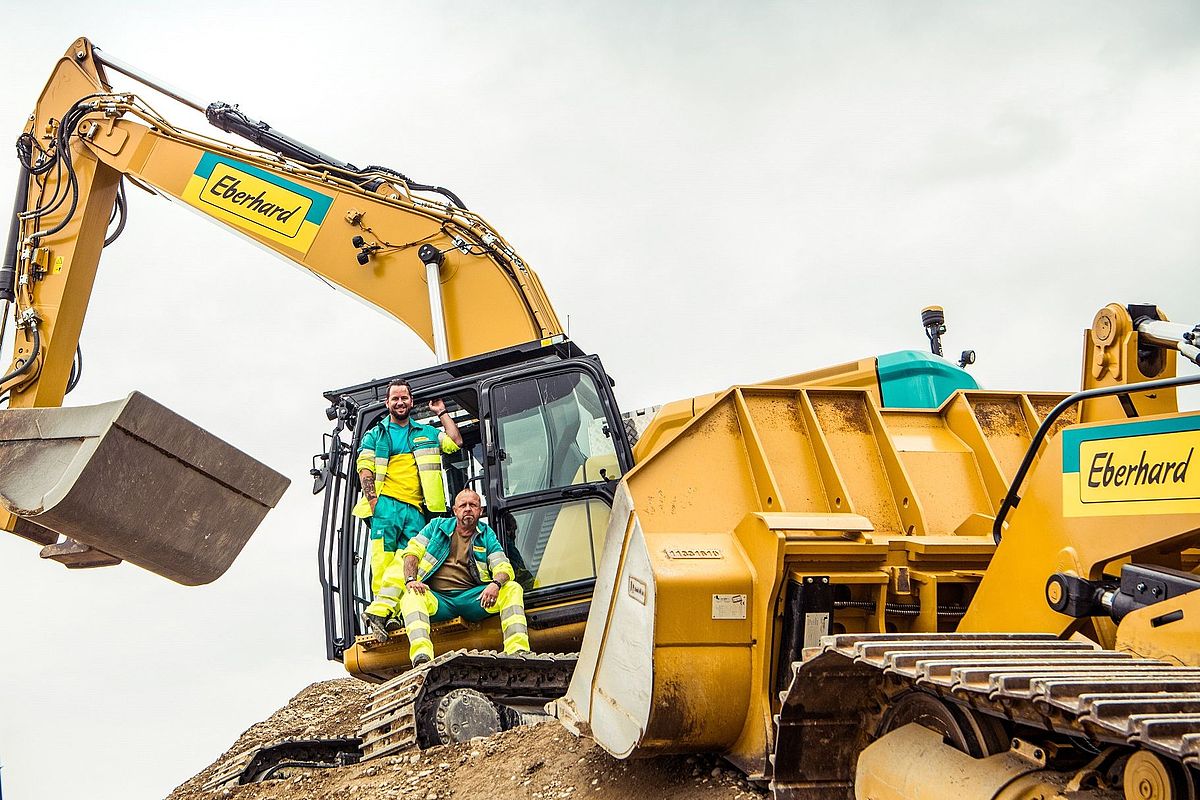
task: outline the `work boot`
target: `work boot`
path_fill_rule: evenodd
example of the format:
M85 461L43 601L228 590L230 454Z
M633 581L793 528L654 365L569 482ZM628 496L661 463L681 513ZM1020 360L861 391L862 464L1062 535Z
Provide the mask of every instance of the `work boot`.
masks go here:
M428 655L421 653L416 656L412 661L412 665L414 669L419 667L431 661L431 659Z
M375 637L376 641L382 644L389 642L389 634L387 626L388 620L387 618L364 612L362 618L367 632Z

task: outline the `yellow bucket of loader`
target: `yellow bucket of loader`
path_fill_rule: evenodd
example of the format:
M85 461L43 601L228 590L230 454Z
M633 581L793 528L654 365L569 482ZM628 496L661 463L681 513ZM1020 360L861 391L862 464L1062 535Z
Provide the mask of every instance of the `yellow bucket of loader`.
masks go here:
M275 507L290 480L139 392L122 400L86 407L0 410L0 505L11 515L5 528L45 546L41 554L74 567L100 566L125 560L187 586L210 583L226 571L271 507Z

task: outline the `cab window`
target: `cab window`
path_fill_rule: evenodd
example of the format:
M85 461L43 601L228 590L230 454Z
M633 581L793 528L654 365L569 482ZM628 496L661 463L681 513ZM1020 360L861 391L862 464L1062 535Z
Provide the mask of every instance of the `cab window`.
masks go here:
M499 455L501 491L507 497L574 485L615 480L621 475L612 436L594 379L587 373L572 371L527 379L499 386L493 396L500 451Z

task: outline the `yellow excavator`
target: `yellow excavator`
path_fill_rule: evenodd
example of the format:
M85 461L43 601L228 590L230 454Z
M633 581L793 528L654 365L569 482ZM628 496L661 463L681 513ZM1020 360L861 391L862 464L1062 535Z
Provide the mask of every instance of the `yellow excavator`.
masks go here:
M0 273L0 341L13 325L13 360L0 374L0 477L0 527L43 545L42 555L78 569L128 561L185 584L209 583L225 571L289 481L138 392L114 403L85 408L57 408L80 374L79 336L102 249L122 231L126 220L125 184L184 203L400 319L448 360L558 334L560 327L538 281L503 240L448 192L416 184L384 168L359 169L325 157L250 119L233 106L198 104L149 77L144 82L208 114L210 121L278 152L251 151L177 129L135 95L112 92L109 72L141 80L141 72L79 40L60 58L16 144L21 167L8 243ZM429 265L413 271L396 265L420 252ZM419 197L420 188L443 192L445 203ZM484 316L494 320L486 326L464 324Z
M365 525L350 513L360 493L352 463L358 441L382 416L387 379L326 392L333 429L313 464L314 490L324 494L321 553L327 652L361 678L381 682L352 749L369 758L509 727L549 707L562 722L619 757L702 750L718 752L780 797L1193 797L1200 665L1193 606L1200 514L1200 469L1192 466L1200 415L1178 412L1175 390L1200 376L1175 377L1177 353L1196 363L1198 329L1172 323L1154 306L1106 306L1085 336L1084 391L1076 395L985 392L959 367L927 353L895 353L667 404L654 415L620 414L601 361L565 338L535 274L497 233L446 188L416 183L395 170L338 161L225 104L198 102L79 39L59 62L17 145L23 168L9 249L0 273L0 302L16 326L14 360L0 381L0 491L6 528L47 545L42 553L81 567L129 560L186 583L218 576L282 489L281 479L137 394L118 408L61 409L90 288L109 223L124 224L123 180L191 207L398 318L434 348L439 365L407 374L417 398L443 397L466 441L445 469L446 485L478 489L525 586L533 656L496 654L497 624L450 621L434 628L439 657L411 670L403 634L381 645L362 635L359 613L370 598ZM218 127L256 146L232 145L175 127L136 96L111 90L115 71L202 111ZM260 779L281 761L345 760L347 743L284 742L270 752L236 754L213 783ZM133 487L163 486L161 529L123 511ZM215 549L205 528L167 544L164 530L183 521L225 532L211 517L240 520L240 540ZM933 307L923 317L935 354L945 323ZM163 457L158 469L118 446L125 440Z

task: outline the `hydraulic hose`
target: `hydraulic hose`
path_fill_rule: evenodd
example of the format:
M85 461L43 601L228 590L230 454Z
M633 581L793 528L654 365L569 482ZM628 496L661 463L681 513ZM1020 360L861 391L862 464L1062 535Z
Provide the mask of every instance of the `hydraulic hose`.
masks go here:
M0 269L0 300L6 304L15 300L16 269L20 247L20 220L18 215L24 211L27 203L30 172L23 164L19 172L18 181L4 262Z
M0 379L0 387L12 380L23 375L31 369L35 362L40 352L41 341L40 340L40 333L37 326L33 324L32 329L32 349L29 357L25 363Z
M270 124L250 117L234 105L215 101L206 108L205 114L210 124L226 132L235 134L260 146L289 158L309 164L321 164L335 167L346 171L357 172L358 168L351 164L334 158L315 149L272 128Z
M433 192L443 195L456 206L465 210L466 206L456 194L442 187L414 182L401 173L385 167L373 166L361 169L352 164L330 156L273 128L270 124L250 117L234 105L215 101L206 108L205 114L210 124L228 133L234 134L276 153L306 164L330 166L346 172L361 174L376 171L396 176L405 182L412 190Z
M114 205L113 216L117 222L116 228L104 240L103 246L106 247L112 244L122 233L126 227L128 211L124 180L123 177L118 186L118 191Z
M64 395L69 394L76 388L83 374L83 359L81 346L77 344L77 349Z

